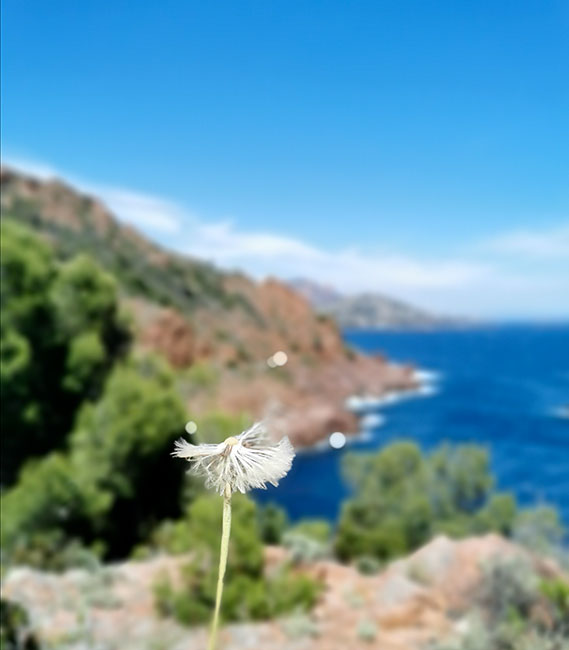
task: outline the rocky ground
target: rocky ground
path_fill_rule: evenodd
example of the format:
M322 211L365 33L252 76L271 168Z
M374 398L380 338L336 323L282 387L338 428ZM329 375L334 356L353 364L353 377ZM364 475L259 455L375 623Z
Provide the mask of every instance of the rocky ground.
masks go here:
M325 589L317 606L309 616L299 614L277 621L231 625L222 630L220 648L226 650L260 649L279 650L363 650L371 647L383 650L424 650L432 641L466 634L471 623L469 615L483 576L483 567L496 558L520 558L532 564L535 571L542 577L560 576L560 572L554 563L538 558L495 534L458 541L438 537L412 555L389 565L377 575L364 576L353 568L330 561L318 562L305 569L323 578ZM175 579L185 558L162 556L146 561L125 563L89 571L71 570L59 575L22 568L11 569L3 582L2 597L20 604L28 611L32 631L49 647L70 650L200 650L206 647L207 629L182 627L172 620L159 618L154 609L152 583L164 570ZM285 550L275 547L267 549L267 566L282 561Z

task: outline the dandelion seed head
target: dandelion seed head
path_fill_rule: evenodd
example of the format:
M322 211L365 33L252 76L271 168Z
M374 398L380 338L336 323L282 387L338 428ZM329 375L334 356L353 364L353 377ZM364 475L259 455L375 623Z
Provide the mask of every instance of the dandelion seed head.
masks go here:
M266 489L266 484L278 485L278 481L286 475L290 469L295 452L287 436L275 444L270 441L264 424L260 421L237 436L228 438L218 445L211 444L193 445L182 439L177 441L172 455L185 459L192 463L190 473L205 477L205 487L214 489L221 494L228 483L232 490L244 493L254 488Z

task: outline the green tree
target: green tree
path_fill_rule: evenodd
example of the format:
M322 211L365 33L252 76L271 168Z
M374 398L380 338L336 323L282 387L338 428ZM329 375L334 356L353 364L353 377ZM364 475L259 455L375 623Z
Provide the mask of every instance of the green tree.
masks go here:
M53 540L79 540L88 545L97 544L109 558L125 556L135 544L140 543L162 519L179 515L179 501L185 468L170 461L169 453L173 441L184 428L185 410L173 387L173 377L160 361L141 359L117 366L106 382L103 394L97 401L83 405L69 440L69 452L53 453L43 459L27 464L17 484L5 493L2 500L3 520L2 541L8 556L17 552L18 557L34 563L50 563Z
M70 439L70 460L88 498L90 507L88 514L93 536L104 539L110 556L125 556L133 545L146 538L159 521L166 517L177 515L180 511L179 497L184 473L184 466L173 465L169 454L173 441L183 429L186 416L184 407L173 388L173 377L161 361L141 359L124 366L118 366L109 377L100 401L83 406Z
M560 521L558 512L554 508L543 505L534 508L521 510L517 515L513 523L512 537L518 542L526 546L535 552L545 554L552 554L562 547L565 531Z
M386 559L405 553L416 548L438 533L443 533L456 537L492 531L511 536L515 527L522 532L523 525L518 519L516 502L510 494L493 493L493 479L490 472L488 454L485 449L474 445L449 446L445 445L424 457L416 444L409 442L399 442L388 446L376 454L350 455L346 457L344 469L346 477L353 489L355 495L344 503L339 523L335 544L337 554L343 559L365 556Z
M342 559L360 556L374 556L382 559L405 552L408 548L418 545L425 539L430 530L433 513L425 488L428 482L428 471L418 448L414 443L402 442L391 445L375 455L348 455L345 464L345 474L355 491L355 497L344 503L339 523L336 541L336 551Z
M2 323L16 328L25 335L37 334L38 319L49 317L47 295L56 272L56 266L51 248L28 229L12 221L3 219L1 225L0 251L1 255L1 291Z
M119 311L115 281L88 257L80 255L64 264L57 263L50 247L26 228L8 219L3 221L1 227L1 295L2 319L0 331L1 379L3 450L1 468L3 486L14 482L23 463L30 457L39 457L55 449L62 448L79 407L84 400L97 398L107 375L115 361L125 355L129 337L128 328L123 316Z

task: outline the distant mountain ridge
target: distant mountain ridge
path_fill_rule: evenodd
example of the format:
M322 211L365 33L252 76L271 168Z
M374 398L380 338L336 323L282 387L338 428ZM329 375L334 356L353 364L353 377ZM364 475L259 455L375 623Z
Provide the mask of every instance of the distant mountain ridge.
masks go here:
M443 327L457 326L467 321L436 315L380 293L367 292L354 295L345 295L334 288L305 278L292 279L289 284L306 298L318 312L332 316L342 329L435 329Z
M303 295L316 310L321 312L343 300L345 296L331 285L323 284L304 278L296 278L289 281L289 285L296 291Z

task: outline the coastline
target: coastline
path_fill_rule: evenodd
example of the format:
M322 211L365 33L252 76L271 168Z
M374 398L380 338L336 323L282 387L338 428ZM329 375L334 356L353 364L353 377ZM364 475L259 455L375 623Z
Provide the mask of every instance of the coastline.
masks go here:
M437 385L441 377L440 373L431 370L423 369L418 369L413 371L412 377L417 386L408 388L387 390L382 396L366 395L353 395L347 398L345 402L346 408L357 415L364 415L375 412L380 408L397 403L408 399L431 396L436 393L438 389Z
M367 433L361 426L361 419L355 419L352 427L339 430L351 433L339 454L323 436L318 444L300 450L296 471L297 484L285 483L278 494L267 495L291 511L296 519L324 514L332 521L336 521L340 503L348 492L340 473L344 454L376 451L402 436L417 443L425 451L433 450L443 443L451 445L474 444L485 449L499 489L515 496L522 508L545 503L556 507L565 526L569 525L569 458L566 453L569 420L561 408L568 406L567 398L569 358L566 342L569 330L530 327L526 330L496 330L469 335L466 339L459 333L444 335L433 347L429 333L409 340L404 336L347 339L349 343L372 355L380 348L392 359L414 358L418 361L415 368L410 367L408 379L423 380L411 390L374 392L366 387L347 392L334 402L326 395L329 404L343 404L348 395L368 396L369 413L386 416L385 424ZM416 399L434 394L434 399ZM440 370L442 374L430 373L430 369ZM400 400L413 400L399 405Z
M321 439L310 445L304 445L297 447L297 454L319 453L328 450L337 451L356 442L369 440L373 431L384 426L387 421L388 416L384 414L383 409L408 400L431 397L439 393L439 385L442 375L437 371L419 368L413 370L412 377L415 384L413 387L387 390L381 395L366 394L362 395L352 394L344 400L344 408L355 416L358 427L357 431L342 431L346 441L339 447L335 447L330 444L330 436Z

